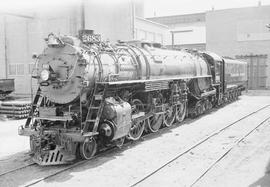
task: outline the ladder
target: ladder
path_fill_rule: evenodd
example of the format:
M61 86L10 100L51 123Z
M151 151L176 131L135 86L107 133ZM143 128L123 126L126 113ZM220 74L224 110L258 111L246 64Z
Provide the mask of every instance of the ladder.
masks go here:
M108 84L102 85L98 83L96 83L94 88L92 97L91 98L90 105L88 109L88 111L85 122L83 122L83 127L82 132L83 136L93 136L98 134L97 129L98 131L98 126L102 112L104 107L105 99L105 94L107 90ZM104 86L104 87L100 93L98 89L100 86ZM89 132L89 127L93 126L92 132Z
M25 125L26 128L30 126L29 125L31 121L31 120L33 117L35 111L37 107L37 105L41 95L41 91L40 87L39 87L36 94L32 104L31 110L27 118Z

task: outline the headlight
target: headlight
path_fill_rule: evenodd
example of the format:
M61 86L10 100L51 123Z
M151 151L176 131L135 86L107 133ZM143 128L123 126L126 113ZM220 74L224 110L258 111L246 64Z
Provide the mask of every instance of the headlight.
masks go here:
M49 71L47 70L42 70L40 76L43 81L47 81L49 78Z

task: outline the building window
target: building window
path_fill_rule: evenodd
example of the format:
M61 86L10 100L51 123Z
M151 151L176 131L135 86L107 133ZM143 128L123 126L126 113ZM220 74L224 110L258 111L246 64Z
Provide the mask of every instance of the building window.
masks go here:
M17 64L17 75L24 75L24 64Z
M9 64L8 69L9 69L8 71L9 75L13 76L18 75L24 75L24 64Z
M16 75L16 64L9 64L9 75Z

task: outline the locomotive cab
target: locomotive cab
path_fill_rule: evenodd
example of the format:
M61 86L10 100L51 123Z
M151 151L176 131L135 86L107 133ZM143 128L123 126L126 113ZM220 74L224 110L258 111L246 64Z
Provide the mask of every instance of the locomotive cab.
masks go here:
M223 79L223 63L224 65L222 58L215 54L216 53L208 52L202 52L203 57L204 57L209 65L209 66L211 70L212 79L214 84L219 84Z

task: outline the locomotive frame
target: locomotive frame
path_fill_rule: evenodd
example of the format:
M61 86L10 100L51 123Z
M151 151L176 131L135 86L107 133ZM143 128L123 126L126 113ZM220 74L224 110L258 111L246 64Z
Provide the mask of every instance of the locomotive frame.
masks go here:
M41 165L53 165L73 162L78 157L85 159L91 159L98 150L113 146L122 146L126 138L130 140L138 140L144 132L149 133L156 133L160 128L172 126L176 122L182 122L186 116L195 117L202 114L213 107L218 106L230 101L236 100L246 86L247 82L245 79L233 84L226 78L226 68L225 64L226 60L212 53L187 50L184 53L199 61L206 64L209 74L190 76L172 76L152 78L151 73L151 65L146 54L149 54L155 63L162 63L158 56L152 55L149 49L153 45L150 43L121 43L113 47L102 43L94 43L88 42L83 47L86 52L94 54L96 61L95 67L98 69L95 81L91 84L81 76L75 76L81 81L80 92L78 99L64 104L53 102L48 96L44 95L44 88L46 81L41 82L34 99L31 111L25 125L19 128L19 135L30 136L30 148L34 155L33 157L34 161ZM121 67L119 63L120 58L126 55L137 63L133 66L128 66L122 67L122 71L133 72L137 73L129 75L138 77L134 80L118 80L119 74L108 74L105 80L103 77L104 64L101 58L102 52L112 56L118 72ZM48 42L48 46L52 48L64 47L66 40L64 41L54 35L49 35ZM87 62L80 53L77 66L86 67ZM47 71L51 71L52 81L56 81L55 74L50 66ZM65 81L58 81L59 87L65 84ZM146 67L142 73L142 66ZM66 64L63 68L68 68Z

